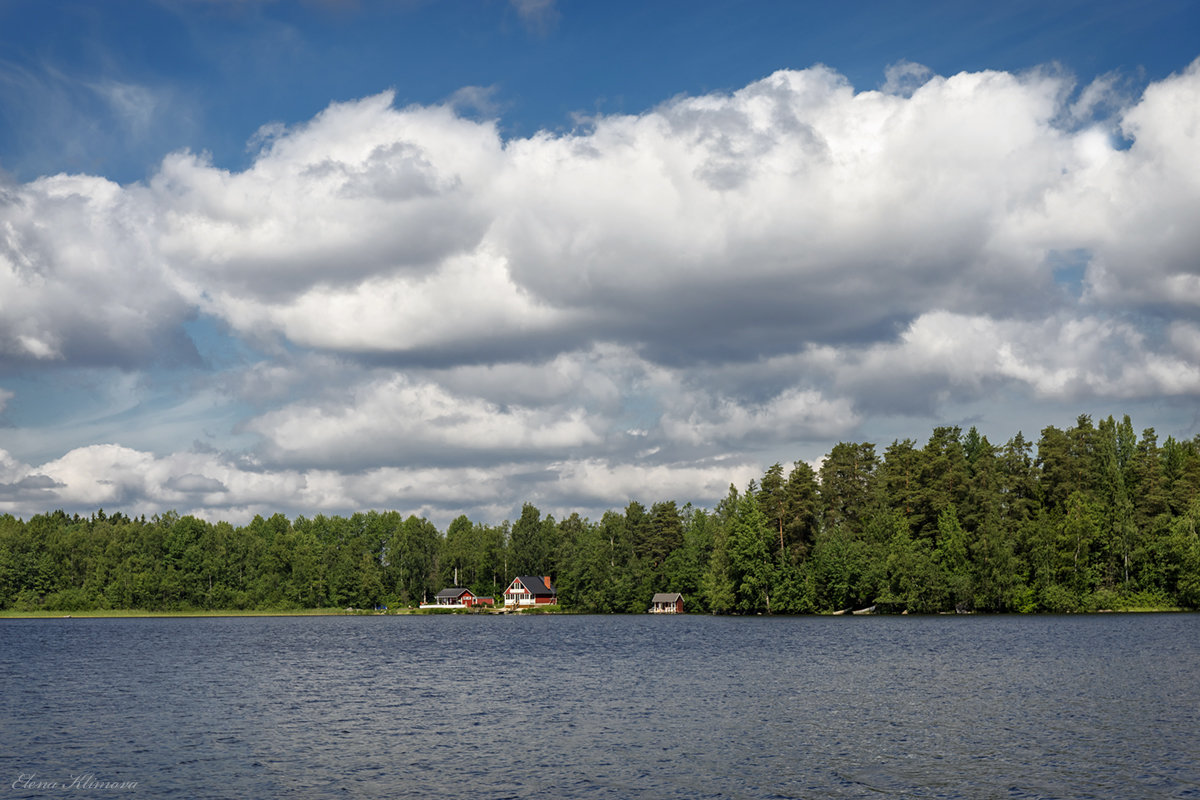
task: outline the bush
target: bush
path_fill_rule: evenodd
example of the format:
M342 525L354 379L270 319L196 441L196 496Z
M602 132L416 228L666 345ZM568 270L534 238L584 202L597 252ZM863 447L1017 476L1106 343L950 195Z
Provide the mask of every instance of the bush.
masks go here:
M45 600L45 608L49 610L64 611L77 611L93 609L96 605L95 598L91 597L89 593L82 589L74 588L59 591L48 595Z
M1078 595L1060 584L1052 583L1043 590L1041 598L1041 604L1044 610L1056 613L1079 613L1089 610L1081 601Z
M42 596L32 589L27 588L20 591L17 595L11 607L18 611L35 611L43 609L43 600Z

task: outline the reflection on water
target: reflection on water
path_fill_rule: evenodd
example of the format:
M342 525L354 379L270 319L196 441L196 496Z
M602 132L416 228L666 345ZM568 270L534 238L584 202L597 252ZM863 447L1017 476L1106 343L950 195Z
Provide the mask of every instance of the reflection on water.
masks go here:
M483 798L1200 797L1200 616L1196 615L1106 615L1087 617L779 618L643 617L368 617L0 621L0 786L4 797L63 796L20 779L66 783L83 774L100 781L135 781L140 796L190 798L260 797L351 798L470 796Z

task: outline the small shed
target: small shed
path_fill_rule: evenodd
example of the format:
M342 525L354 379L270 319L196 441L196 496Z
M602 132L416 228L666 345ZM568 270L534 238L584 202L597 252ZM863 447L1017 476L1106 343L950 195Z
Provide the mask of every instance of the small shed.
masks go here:
M657 614L680 614L684 613L684 606L682 593L657 593L653 596L648 613Z

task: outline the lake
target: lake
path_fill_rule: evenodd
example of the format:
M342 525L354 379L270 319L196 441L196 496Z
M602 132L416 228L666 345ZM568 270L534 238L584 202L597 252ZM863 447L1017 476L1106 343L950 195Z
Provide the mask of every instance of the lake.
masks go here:
M1109 615L1085 616L724 618L697 616L443 616L0 620L0 799L31 797L276 798L997 798L1200 798L1200 614Z

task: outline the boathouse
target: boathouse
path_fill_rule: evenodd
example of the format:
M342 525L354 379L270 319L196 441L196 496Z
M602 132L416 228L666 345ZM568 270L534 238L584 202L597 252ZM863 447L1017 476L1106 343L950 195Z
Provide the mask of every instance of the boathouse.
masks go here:
M557 604L557 593L551 583L551 577L517 576L504 593L505 606L513 605L518 607L525 606Z
M679 593L657 593L653 596L648 613L661 614L680 614L684 613L683 595Z

